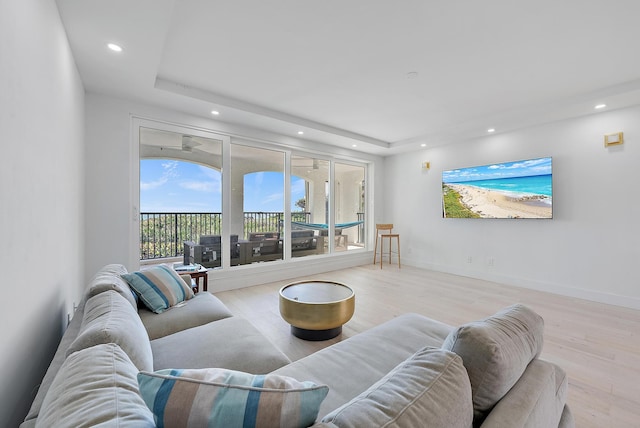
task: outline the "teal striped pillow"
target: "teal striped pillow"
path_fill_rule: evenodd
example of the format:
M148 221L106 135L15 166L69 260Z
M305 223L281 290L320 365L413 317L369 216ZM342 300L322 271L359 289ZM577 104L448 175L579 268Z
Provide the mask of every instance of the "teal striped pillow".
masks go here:
M140 392L146 404L153 413L158 427L252 427L307 427L314 424L321 404L328 392L328 387L307 381L301 382L290 377L275 375L254 375L238 371L216 368L207 369L169 369L152 372L139 372L138 377Z
M169 308L185 300L191 299L194 295L190 286L170 267L164 265L160 265L133 273L123 274L122 278L126 280L131 288L136 292L147 308L156 313L160 313Z

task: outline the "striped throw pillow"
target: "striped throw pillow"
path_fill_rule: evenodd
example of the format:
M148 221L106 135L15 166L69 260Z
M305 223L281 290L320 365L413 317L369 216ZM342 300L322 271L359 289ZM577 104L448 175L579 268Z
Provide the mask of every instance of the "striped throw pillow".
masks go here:
M138 381L141 395L154 416L157 427L307 427L314 424L321 404L328 392L328 387L307 381L301 382L290 377L275 375L254 375L238 371L216 368L207 369L170 369L138 373Z
M136 293L148 309L156 313L160 313L173 306L183 301L190 299L194 296L193 291L189 285L180 277L178 273L168 266L160 265L147 269L122 275L129 285Z

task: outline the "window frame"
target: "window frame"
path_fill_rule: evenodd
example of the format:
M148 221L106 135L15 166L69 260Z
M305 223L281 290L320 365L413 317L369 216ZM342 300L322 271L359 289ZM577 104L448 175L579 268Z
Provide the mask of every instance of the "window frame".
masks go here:
M274 263L287 263L306 259L306 257L291 257L291 226L286 227L291 224L291 197L292 157L297 156L313 158L329 162L329 181L328 236L335 236L335 164L340 163L364 168L365 197L364 206L364 244L362 249L355 249L344 253L335 251L335 243L333 239L328 240L328 253L310 256L314 258L339 257L352 252L360 252L369 250L373 244L369 240L372 214L373 176L373 162L300 148L295 148L275 142L267 142L230 134L226 132L180 124L159 120L132 116L131 137L131 177L134 182L131 186L131 208L132 218L130 230L130 266L140 266L141 262L139 253L140 237L140 130L143 127L222 140L222 240L228 244L230 239L231 223L231 145L235 144L282 152L285 158L284 167L284 208L283 212L284 222L283 259ZM230 255L228 251L222 251L222 261L219 269L228 270L258 267L261 264L249 264L237 266L230 266Z

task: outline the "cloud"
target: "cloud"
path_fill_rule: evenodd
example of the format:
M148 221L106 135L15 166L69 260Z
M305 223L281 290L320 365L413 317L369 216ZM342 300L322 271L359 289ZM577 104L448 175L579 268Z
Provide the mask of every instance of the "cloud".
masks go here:
M254 174L254 181L256 185L256 186L260 186L263 182L264 178L264 172L257 172L255 173Z
M267 204L273 202L282 201L283 197L283 194L281 193L272 193L274 194L267 195L262 201L263 204Z
M147 190L152 190L162 186L172 179L178 176L177 170L178 162L176 161L169 161L161 164L163 170L162 174L157 180L146 182L140 182L140 188L142 191Z
M184 189L189 190L206 193L221 193L221 177L219 171L208 167L199 166L199 171L202 178L201 180L188 180L178 183L179 186Z
M168 180L168 179L163 177L155 181L149 182L141 182L140 184L140 188L142 191L155 189L156 188L160 187L165 184Z
M293 180L292 178L292 184L291 193L294 194L300 194L300 193L304 194L306 189L305 183L305 179L299 179Z
M190 190L202 192L209 193L215 192L220 190L219 183L212 181L184 181L179 183L179 186L185 189Z
M199 166L199 170L201 174L210 179L213 180L219 181L220 179L220 171L217 170L212 168L200 165Z

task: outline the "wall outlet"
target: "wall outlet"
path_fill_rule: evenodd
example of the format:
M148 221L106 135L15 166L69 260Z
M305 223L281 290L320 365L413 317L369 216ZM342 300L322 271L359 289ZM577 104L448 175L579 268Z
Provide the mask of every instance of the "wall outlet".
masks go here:
M471 257L470 255L466 257L468 258L466 259L467 263L472 263L473 261L472 255Z
M494 262L495 262L493 257L488 257L486 262L488 267L492 267L494 266Z

